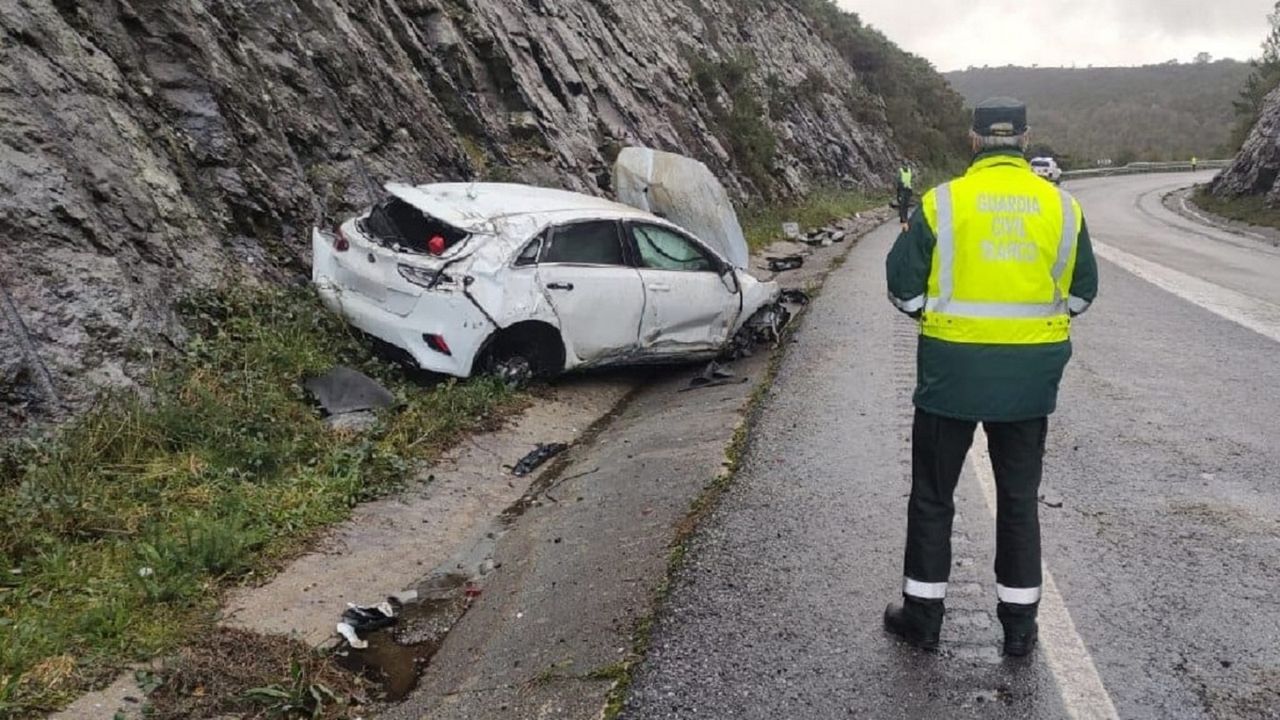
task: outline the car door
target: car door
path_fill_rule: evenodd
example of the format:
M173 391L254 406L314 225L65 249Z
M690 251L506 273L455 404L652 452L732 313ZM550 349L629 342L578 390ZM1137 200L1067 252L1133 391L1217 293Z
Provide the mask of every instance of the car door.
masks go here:
M581 364L600 364L636 352L645 296L639 273L628 261L619 224L615 221L584 221L564 224L550 228L539 258L537 274L539 283L559 319L562 337L571 357L576 357Z
M625 225L645 292L645 309L640 331L640 345L644 352L662 355L677 355L718 350L726 343L742 307L739 289L732 274L724 272L726 264L694 239L669 227L650 223L636 222Z

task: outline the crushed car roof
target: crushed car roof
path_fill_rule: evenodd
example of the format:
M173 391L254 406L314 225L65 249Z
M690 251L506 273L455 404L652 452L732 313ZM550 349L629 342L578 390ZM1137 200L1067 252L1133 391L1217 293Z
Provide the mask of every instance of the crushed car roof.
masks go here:
M654 215L630 206L575 192L517 184L487 183L443 183L414 186L398 183L389 183L385 187L389 193L442 222L472 233L493 232L493 220L521 216L562 215L568 213L579 213L585 216L618 219L624 218L655 219Z

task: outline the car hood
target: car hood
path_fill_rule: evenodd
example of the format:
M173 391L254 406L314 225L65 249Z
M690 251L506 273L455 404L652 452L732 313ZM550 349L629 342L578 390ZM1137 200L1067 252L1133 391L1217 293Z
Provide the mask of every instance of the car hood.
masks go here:
M680 155L639 147L630 147L623 149L614 165L613 183L619 201L662 218L691 232L737 268L747 269L750 255L745 236L728 195L721 183L702 162Z

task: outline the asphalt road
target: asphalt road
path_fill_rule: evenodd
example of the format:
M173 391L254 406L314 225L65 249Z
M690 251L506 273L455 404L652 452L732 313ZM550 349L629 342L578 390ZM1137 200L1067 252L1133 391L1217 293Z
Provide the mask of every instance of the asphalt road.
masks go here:
M663 718L1280 718L1280 339L1280 250L1185 221L1160 205L1163 192L1208 177L1203 174L1102 179L1074 184L1102 256L1102 296L1075 330L1076 352L1051 429L1045 491L1063 507L1041 506L1046 566L1054 580L1041 609L1046 638L1032 659L1007 662L998 653L1000 630L994 616L993 517L983 490L990 474L974 455L959 490L953 580L941 653L927 654L903 646L881 631L880 612L899 592L909 474L910 393L914 380L914 327L884 300L883 259L895 235L888 227L865 239L816 301L763 409L737 483L697 534L655 627L650 652L639 673L623 717L648 720Z

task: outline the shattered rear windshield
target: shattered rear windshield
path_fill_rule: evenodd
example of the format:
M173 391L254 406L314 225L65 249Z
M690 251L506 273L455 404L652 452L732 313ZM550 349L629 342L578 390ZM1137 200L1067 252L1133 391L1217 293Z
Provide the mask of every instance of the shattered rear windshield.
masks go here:
M359 229L384 246L415 253L428 253L432 238L443 238L443 245L437 243L438 254L467 238L467 233L425 214L412 205L399 198L391 197L374 206L367 217L358 222Z

